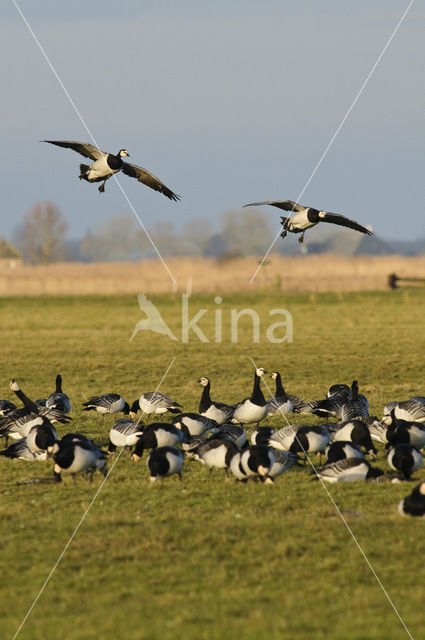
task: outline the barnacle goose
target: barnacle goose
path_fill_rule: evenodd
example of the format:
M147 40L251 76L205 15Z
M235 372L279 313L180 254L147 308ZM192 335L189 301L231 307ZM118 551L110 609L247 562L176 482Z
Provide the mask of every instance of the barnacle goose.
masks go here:
M386 430L386 438L389 443L393 445L400 443L405 443L410 444L419 450L425 447L425 426L419 422L412 422L396 418L395 409L391 411L391 421Z
M272 372L271 376L275 381L275 397L268 401L269 407L269 414L277 413L279 405L279 400L283 397L284 402L289 400L292 404L293 408L292 410L297 413L311 413L313 408L317 405L316 401L307 402L295 395L286 393L286 392L282 384L281 375L279 372Z
M293 453L303 453L307 456L309 454L322 453L331 440L331 434L326 425L321 425L319 426L301 426L297 431L289 448L289 451Z
M52 408L57 409L61 411L66 414L70 412L71 408L71 404L69 398L62 390L62 377L59 373L56 378L56 388L54 393L53 393L47 398L45 406L50 409Z
M261 377L266 373L267 373L265 369L260 367L255 370L254 375L254 382L252 394L249 398L246 398L236 405L231 422L240 423L241 425L254 423L258 425L267 415L269 407L260 388Z
M193 459L198 461L205 465L209 469L211 474L214 468L222 468L227 469L233 456L239 451L238 447L233 441L226 439L215 439L213 437L205 441L197 444L189 445L188 452Z
M425 422L425 404L418 398L412 398L412 399L400 402L387 404L384 410L382 421L387 424L391 423L393 416L397 419L415 422Z
M364 227L355 221L348 218L342 215L323 211L310 207L305 207L295 202L288 200L273 200L253 203L243 206L247 207L265 205L271 205L290 212L297 212L291 217L281 217L281 224L283 228L281 235L282 239L289 233L302 233L299 242L303 243L305 231L321 222L331 223L353 229L367 235L373 235L372 231Z
M41 461L46 460L48 456L47 451L43 451L39 453L34 453L28 446L26 436L14 442L10 445L4 450L0 451L0 455L9 458L14 459L18 459L34 461L34 460Z
M153 483L159 478L163 478L168 477L174 474L178 475L181 482L181 470L183 466L184 459L184 455L182 451L170 446L163 446L155 449L147 456L147 466L149 470L149 478L151 483Z
M262 445L269 446L269 441L271 437L275 432L275 428L268 426L258 426L251 434L250 441L251 439L251 444L256 445Z
M408 515L416 517L421 517L425 516L425 482L421 482L413 489L411 493L399 502L398 507L398 511L402 516Z
M341 420L346 421L351 420L356 418L369 417L369 403L367 399L363 394L359 394L359 386L356 380L351 384L351 391L352 395L351 400L348 400L341 408Z
M13 379L10 383L10 387L15 394L21 401L23 404L25 409L29 412L43 416L51 422L60 422L66 425L72 418L64 414L64 412L57 408L44 406L33 402L20 388L17 382ZM7 417L9 418L13 415L9 413Z
M271 378L275 380L276 387L275 396L267 401L268 407L268 414L272 415L278 412L282 414L286 414L291 413L294 409L294 405L290 395L286 394L281 381L281 376L279 372L272 372Z
M369 419L364 418L363 421L367 421L367 425L369 429L370 433L372 439L385 444L387 441L387 429L388 429L387 425L381 422L378 418L374 417L370 417Z
M152 423L144 428L142 432L138 437L133 451L132 458L134 461L138 461L142 456L145 449L153 449L164 446L171 446L171 447L184 441L185 437L182 431L171 424L165 423Z
M326 448L327 463L337 462L335 461L342 460L352 458L364 458L363 451L356 445L350 441L334 441Z
M82 439L73 435L75 434L68 434L69 437L63 438L48 448L49 455L54 458L54 477L59 483L62 479L61 472L71 473L75 482L76 473L88 472L90 483L92 480L93 474L97 469L106 477L107 471L105 455L95 444L87 439Z
M341 419L343 406L352 399L352 393L350 387L344 384L337 384L331 386L328 390L326 398L317 402L316 406L312 411L312 413L320 417L328 418L330 415Z
M383 477L383 471L377 468L373 468L368 461L360 458L349 458L325 465L314 477L314 479L320 478L330 483L353 481L361 481Z
M223 403L212 401L210 395L210 389L211 385L209 377L201 377L198 381L203 388L199 406L199 413L204 416L213 420L221 425L228 421L232 418L235 408L235 406L228 405Z
M110 393L99 396L92 396L87 402L83 403L83 411L96 411L102 415L122 412L126 415L130 413L130 408L128 404L121 395L114 393Z
M351 441L356 445L364 449L369 456L373 459L377 452L376 448L374 447L368 426L363 420L357 419L352 420L339 423L335 425L332 437L333 441Z
M268 475L274 461L274 455L272 449L261 445L251 445L250 447L241 452L236 452L230 460L230 470L237 480L241 482L246 482L251 478L260 478L265 479Z
M49 447L53 445L58 439L57 433L52 424L43 424L41 425L33 426L26 437L26 443L30 451L35 454L39 454L47 451Z
M270 436L268 440L268 445L279 450L288 451L290 447L294 440L294 437L297 432L299 428L299 425L289 425L275 431Z
M16 405L10 401L6 399L0 399L0 417L5 417L6 415L12 411L16 410Z
M109 440L108 453L112 454L116 451L117 447L133 446L137 443L138 437L143 433L143 425L134 423L131 419L125 418L116 420L109 433Z
M62 141L44 140L41 142L46 142L61 147L68 148L94 161L91 165L80 164L80 178L90 182L103 182L98 189L100 193L104 192L106 181L114 174L121 171L127 176L135 178L140 182L153 189L163 194L168 198L175 201L180 200L179 196L172 191L156 177L145 169L141 167L123 161L122 157L129 157L128 151L124 149L120 149L116 155L99 150L98 148L88 143L75 142L71 141Z
M157 414L159 415L168 412L176 414L180 413L181 405L162 394L156 391L154 392L148 392L140 396L140 399L134 401L131 407L130 415L134 418L140 408L143 414Z
M422 466L423 462L423 457L416 448L409 444L401 443L394 446L390 446L387 455L387 460L391 468L399 472L399 475L402 480L410 480L412 474Z
M273 462L264 481L266 483L273 483L275 478L282 474L286 472L290 469L295 466L299 466L299 459L297 454L287 451L281 451L276 449L272 449L273 458Z
M243 427L236 425L230 424L226 424L220 426L213 430L211 434L211 438L223 440L228 440L235 443L239 449L244 448L247 444L247 436L245 431Z
M182 430L186 437L188 439L194 436L200 436L209 432L218 427L218 423L211 419L196 413L181 413L172 420L172 424L176 427Z
M329 398L333 396L341 396L339 395L346 396L347 398L351 398L351 387L344 383L336 383L338 384L334 384L329 387L327 393L327 397Z

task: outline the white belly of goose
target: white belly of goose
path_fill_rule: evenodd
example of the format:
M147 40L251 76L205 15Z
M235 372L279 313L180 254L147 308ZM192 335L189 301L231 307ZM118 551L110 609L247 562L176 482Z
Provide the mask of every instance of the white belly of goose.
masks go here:
M117 173L120 169L112 170L109 166L107 162L107 157L106 155L93 162L88 172L87 176L89 180L94 180L98 178L102 178Z
M234 412L233 416L233 420L242 424L246 424L257 423L263 420L266 416L268 412L268 405L261 406L254 404L249 398L242 403L237 406Z

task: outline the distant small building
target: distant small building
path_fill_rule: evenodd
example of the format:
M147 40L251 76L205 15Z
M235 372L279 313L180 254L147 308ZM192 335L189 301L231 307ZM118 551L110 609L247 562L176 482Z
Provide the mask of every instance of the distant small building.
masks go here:
M13 269L17 267L22 265L23 259L21 252L11 244L4 239L5 238L0 238L0 270Z

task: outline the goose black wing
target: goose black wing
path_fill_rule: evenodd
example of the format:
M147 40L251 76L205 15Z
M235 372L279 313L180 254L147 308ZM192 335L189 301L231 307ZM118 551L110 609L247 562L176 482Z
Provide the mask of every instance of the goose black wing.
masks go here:
M54 145L70 149L78 153L87 158L92 158L90 159L96 160L100 159L102 156L106 154L94 146L88 143L75 142L69 141L60 141L44 140L41 142L46 142Z
M326 222L353 229L367 235L373 235L373 232L366 228L361 225L355 221L348 218L339 214L324 212L320 212L319 215L320 220Z
M140 182L153 189L163 194L168 198L175 201L179 200L180 196L171 191L168 187L152 174L143 168L132 164L123 162L122 167L122 172L127 176L135 178Z
M298 212L303 211L307 208L293 201L287 200L279 200L277 201L267 201L251 203L243 206L245 207L265 205L269 205L274 206L287 211L294 211Z

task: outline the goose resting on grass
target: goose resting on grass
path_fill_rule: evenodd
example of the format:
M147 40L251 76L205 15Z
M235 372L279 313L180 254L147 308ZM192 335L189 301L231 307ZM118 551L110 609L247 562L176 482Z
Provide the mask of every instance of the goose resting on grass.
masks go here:
M305 231L321 222L326 222L346 227L360 232L367 235L373 235L372 231L364 227L355 221L338 214L327 212L310 207L305 207L299 204L289 200L275 200L251 203L243 206L248 207L266 205L271 205L290 212L295 212L292 217L281 217L281 224L283 228L281 235L283 239L288 233L302 233L299 242L303 243Z
M163 194L168 198L175 201L181 198L167 187L157 178L152 174L143 168L123 161L122 157L128 157L129 153L124 149L120 149L116 155L102 151L90 144L72 141L62 141L44 140L41 142L46 142L61 147L68 148L94 161L91 165L80 164L80 178L90 182L103 182L98 189L102 194L105 189L105 182L114 174L121 171L126 175L135 178L140 182L153 189Z

